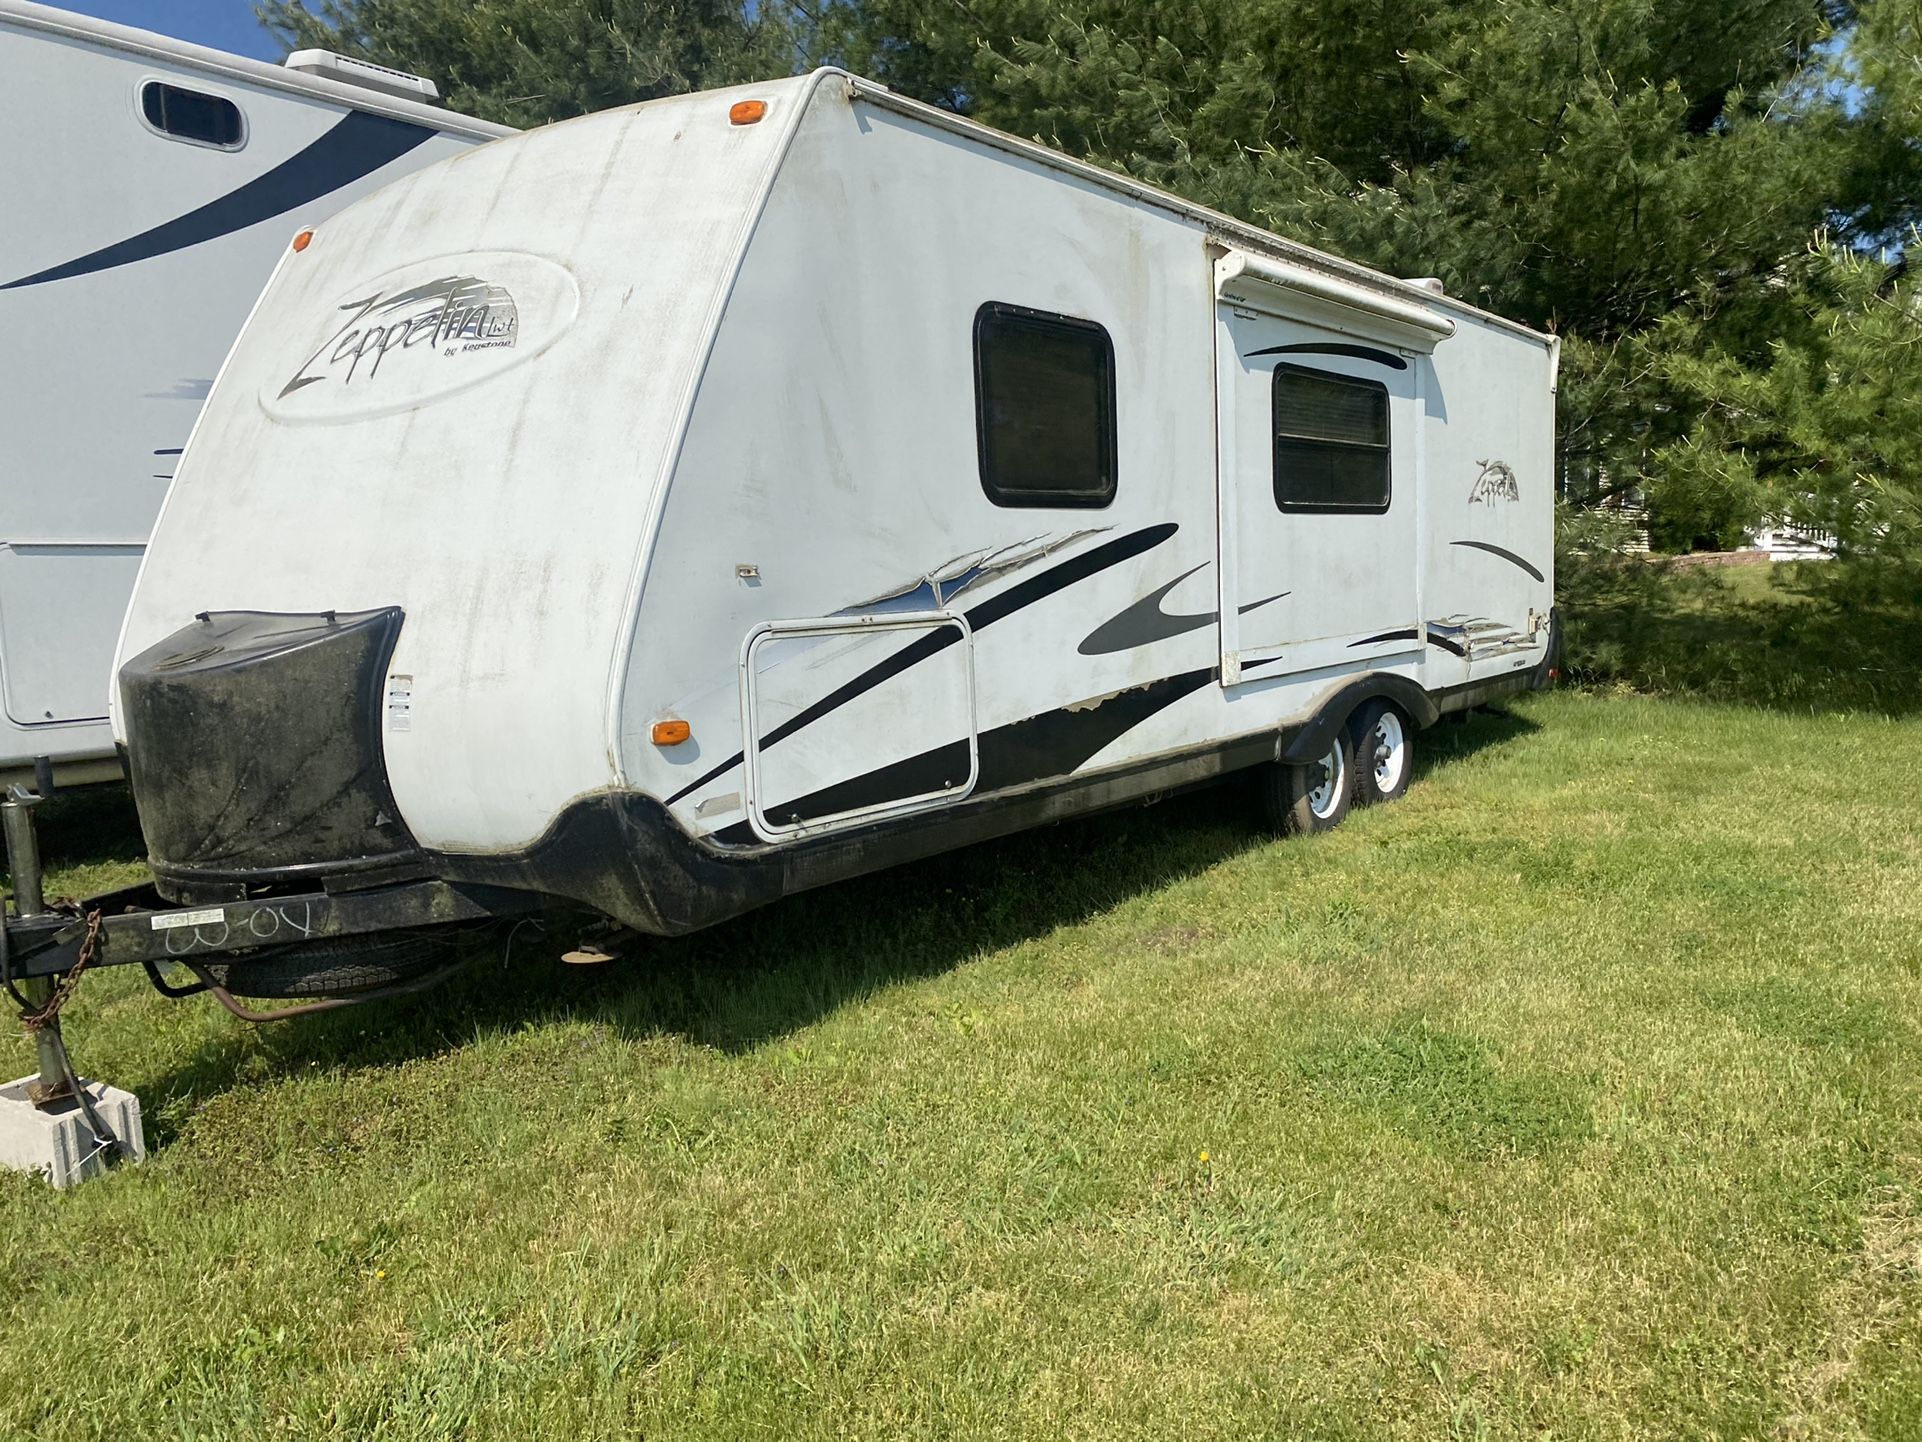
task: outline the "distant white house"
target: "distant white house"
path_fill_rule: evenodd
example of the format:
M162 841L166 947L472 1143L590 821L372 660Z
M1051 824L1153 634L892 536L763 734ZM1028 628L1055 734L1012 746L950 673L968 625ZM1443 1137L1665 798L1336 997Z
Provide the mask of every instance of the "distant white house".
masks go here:
M1836 537L1831 533L1797 526L1783 518L1766 518L1762 527L1756 531L1745 549L1766 552L1772 561L1832 559L1835 555Z

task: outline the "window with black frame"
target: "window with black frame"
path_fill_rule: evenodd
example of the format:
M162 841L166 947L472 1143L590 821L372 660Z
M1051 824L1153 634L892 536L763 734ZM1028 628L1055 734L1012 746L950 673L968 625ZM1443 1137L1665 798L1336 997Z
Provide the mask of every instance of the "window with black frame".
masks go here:
M1390 437L1388 391L1381 383L1285 364L1276 367L1273 384L1274 497L1283 512L1340 513L1384 513L1391 499Z
M979 466L983 489L994 504L1015 507L1104 507L1117 493L1114 351L1108 332L1096 322L991 301L976 312L974 336Z
M216 148L237 149L244 139L243 117L237 105L224 97L149 80L141 88L141 103L143 116L154 129L170 137Z

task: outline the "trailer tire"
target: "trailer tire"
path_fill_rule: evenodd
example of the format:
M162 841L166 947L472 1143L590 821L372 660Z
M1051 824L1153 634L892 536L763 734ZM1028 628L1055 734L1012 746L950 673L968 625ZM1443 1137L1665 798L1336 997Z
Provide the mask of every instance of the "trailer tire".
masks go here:
M1313 834L1334 829L1348 814L1353 787L1353 746L1346 726L1333 734L1327 755L1315 761L1297 764L1282 763L1267 769L1262 781L1262 799L1268 822L1278 834L1285 836Z
M306 999L349 995L413 981L458 958L466 937L464 928L419 928L389 934L345 937L269 948L199 964L208 979L234 995L254 999Z
M1352 733L1355 758L1354 798L1357 805L1370 805L1395 799L1406 793L1412 773L1414 728L1406 715L1389 701L1377 700L1363 707L1354 720Z

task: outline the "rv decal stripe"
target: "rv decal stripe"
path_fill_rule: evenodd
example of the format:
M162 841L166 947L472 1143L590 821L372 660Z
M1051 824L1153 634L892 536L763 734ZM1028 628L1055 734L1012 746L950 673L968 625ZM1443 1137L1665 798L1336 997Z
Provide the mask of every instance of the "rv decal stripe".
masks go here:
M1170 591L1190 576L1205 568L1205 563L1183 573L1156 590L1132 603L1121 612L1095 629L1077 647L1079 654L1089 656L1114 653L1192 632L1215 623L1219 614L1215 609L1202 613L1169 613L1162 608L1162 602ZM1290 591L1238 606L1237 613L1243 615L1291 595Z
M1300 343L1268 347L1247 352L1244 359L1289 354L1325 354L1373 362L1398 370L1407 370L1407 363L1403 358L1378 349L1346 343Z
M1412 627L1383 632L1351 643L1348 648L1353 649L1394 640L1410 640L1417 639L1420 633Z
M1163 610L1161 603L1170 591L1207 565L1204 561L1136 601L1092 631L1077 647L1079 654L1088 656L1113 653L1184 634L1210 624L1217 619L1218 612L1175 614Z
M1499 557L1520 568L1538 582L1546 580L1544 574L1532 564L1518 555L1501 547L1489 543L1472 540L1457 540L1450 543L1455 546L1477 549Z
M994 792L1042 780L1065 779L1113 741L1166 707L1208 685L1218 673L1211 667L1171 676L1091 703L1054 710L991 729L979 737L980 774L973 795ZM804 818L833 815L939 789L968 766L965 741L946 744L821 789L777 807ZM719 831L715 839L727 844L753 844L757 839L745 822Z
M354 111L302 150L228 194L151 229L78 258L0 286L1 290L51 282L110 269L177 251L244 229L309 203L374 172L432 138L437 133L428 127Z
M1436 633L1433 627L1424 627L1421 632L1411 628L1404 631L1386 631L1378 636L1369 636L1363 640L1351 640L1347 646L1352 651L1363 646L1372 646L1381 640L1413 640L1420 637L1432 646L1437 646L1458 656L1466 656L1468 649L1458 640Z
M1095 703L1054 710L991 729L980 737L981 772L976 790L994 791L1035 781L1069 776L1116 739L1165 708L1208 685L1217 674L1212 666L1175 675L1112 695Z
M1161 523L1099 544L973 605L963 613L971 628L976 632L1077 582L1142 553L1170 538L1178 528L1174 523ZM945 627L924 634L774 728L759 743L763 750L961 639L959 629ZM744 753L738 752L668 798L670 806L743 763Z

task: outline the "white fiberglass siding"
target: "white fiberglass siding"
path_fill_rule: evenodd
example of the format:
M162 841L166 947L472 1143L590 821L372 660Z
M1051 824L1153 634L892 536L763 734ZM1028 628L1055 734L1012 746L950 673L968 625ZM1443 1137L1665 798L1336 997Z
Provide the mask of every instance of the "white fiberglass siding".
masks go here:
M285 258L218 380L161 517L119 649L123 661L208 610L345 611L399 605L407 615L391 670L411 678L412 722L384 738L392 788L418 841L430 846L483 850L532 842L566 799L614 784L618 769L607 742L607 700L655 498L704 341L803 80L753 90L774 105L760 126L730 126L726 91L605 113L499 142L401 181L320 226L310 247ZM426 317L437 285L450 294L447 323L423 322L404 349L396 320ZM461 330L457 318L479 306L491 317Z

